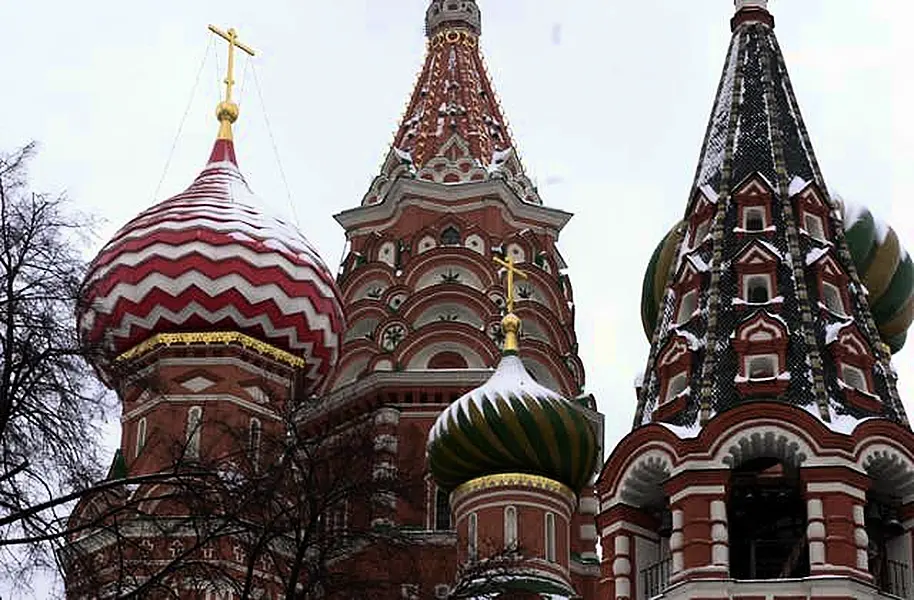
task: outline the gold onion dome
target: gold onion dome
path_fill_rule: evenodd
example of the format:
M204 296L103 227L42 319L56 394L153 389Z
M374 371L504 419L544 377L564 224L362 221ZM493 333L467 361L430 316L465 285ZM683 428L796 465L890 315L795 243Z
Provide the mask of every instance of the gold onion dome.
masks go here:
M519 473L543 476L568 486L578 493L592 473L597 452L597 442L592 428L581 410L557 393L539 384L530 376L517 353L517 334L521 319L509 312L502 321L505 338L505 352L493 376L484 384L461 397L440 414L429 435L427 450L430 470L438 485L446 489L452 489L475 478L502 473Z

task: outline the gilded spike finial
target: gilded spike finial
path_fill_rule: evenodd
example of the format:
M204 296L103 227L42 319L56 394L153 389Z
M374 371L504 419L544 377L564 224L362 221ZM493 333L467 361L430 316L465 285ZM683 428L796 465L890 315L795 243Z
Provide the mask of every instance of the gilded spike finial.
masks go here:
M527 279L527 273L517 268L513 258L509 256L506 260L497 257L493 257L494 262L503 267L506 271L506 302L507 312L502 321L502 329L505 335L504 346L504 352L507 354L512 354L517 352L519 347L518 342L518 335L521 323L520 319L514 314L514 306L515 296L514 277L518 276L524 279Z
M216 116L220 123L218 139L231 140L232 136L231 126L237 119L239 115L239 107L232 99L232 89L234 85L234 49L237 47L251 56L255 55L254 50L237 40L237 31L231 27L228 31L223 31L213 25L209 25L209 30L228 42L228 53L227 72L225 80L225 96L216 108Z

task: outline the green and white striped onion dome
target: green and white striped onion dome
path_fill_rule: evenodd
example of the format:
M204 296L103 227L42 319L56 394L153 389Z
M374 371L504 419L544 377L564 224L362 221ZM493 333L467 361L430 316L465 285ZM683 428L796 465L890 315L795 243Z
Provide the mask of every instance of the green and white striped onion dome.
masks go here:
M485 384L461 397L441 413L429 434L427 452L430 470L438 485L446 489L452 489L475 478L501 473L523 473L543 476L567 485L577 493L586 483L593 470L597 452L597 444L593 430L581 410L559 395L533 380L516 354L507 352L502 358L494 374Z
M872 215L867 208L838 201L843 215L846 240L860 279L868 291L869 306L883 342L895 353L903 347L914 313L914 265L907 251L900 246L899 240L893 229ZM642 323L648 339L652 337L666 286L667 277L680 240L686 228L684 222L680 222L667 234L654 251L644 275L641 302Z

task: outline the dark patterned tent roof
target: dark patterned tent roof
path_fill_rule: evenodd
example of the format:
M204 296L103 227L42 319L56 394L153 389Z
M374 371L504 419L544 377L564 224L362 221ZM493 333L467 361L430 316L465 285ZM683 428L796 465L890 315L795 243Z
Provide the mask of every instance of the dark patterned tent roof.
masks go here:
M664 237L651 258L644 278L641 309L645 330L652 342L634 423L636 427L658 419L692 436L719 413L747 401L780 401L802 407L836 430L840 424L877 416L908 423L898 392L890 352L901 348L914 310L914 266L891 229L878 223L868 211L845 206L831 197L815 156L774 30L774 20L763 0L738 2L728 51L683 219ZM749 352L750 339L734 339L760 318L779 323L764 349ZM758 274L761 265L767 285L761 296L749 294L747 271ZM765 376L748 374L748 360L767 352ZM676 365L658 362L668 348L688 347ZM855 344L857 366L845 364L839 358L846 344ZM672 396L668 385L674 374L681 377ZM836 285L824 288L825 269ZM743 262L749 251L755 252L754 265ZM837 331L845 331L843 342L835 346ZM746 215L759 212L750 226Z

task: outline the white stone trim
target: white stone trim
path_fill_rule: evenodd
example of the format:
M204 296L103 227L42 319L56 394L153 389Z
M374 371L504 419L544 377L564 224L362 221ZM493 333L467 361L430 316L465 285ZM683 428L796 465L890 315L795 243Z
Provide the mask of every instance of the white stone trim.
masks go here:
M838 493L848 495L854 498L865 501L866 499L866 492L860 489L842 482L811 482L806 485L806 492L811 494L830 493Z
M655 541L659 539L658 533L626 521L616 521L603 528L601 532L601 538L606 538L619 531L627 531L637 536L647 538Z
M453 186L418 180L397 178L385 193L383 201L376 204L353 208L334 215L335 220L352 236L384 229L399 218L407 206L446 208L450 214L475 211L492 206L499 208L507 223L518 229L528 228L556 237L572 215L567 212L523 201L504 181L496 179L479 182L468 182ZM536 223L541 223L547 227L532 227Z
M157 396L155 400L145 403L122 415L121 422L123 423L150 412L156 407L164 403L176 403L198 405L216 402L227 402L241 407L251 412L276 421L282 420L280 416L268 408L250 401L231 394L185 395L169 395Z
M726 494L726 487L723 485L697 485L687 487L672 495L669 500L670 504L673 505L685 498L698 495L712 495L722 497Z
M166 357L156 359L154 363L136 372L134 376L127 380L127 383L147 376L159 367L196 367L235 366L258 377L286 386L291 385L291 379L254 365L242 359L234 357L209 357L188 356L180 358Z

